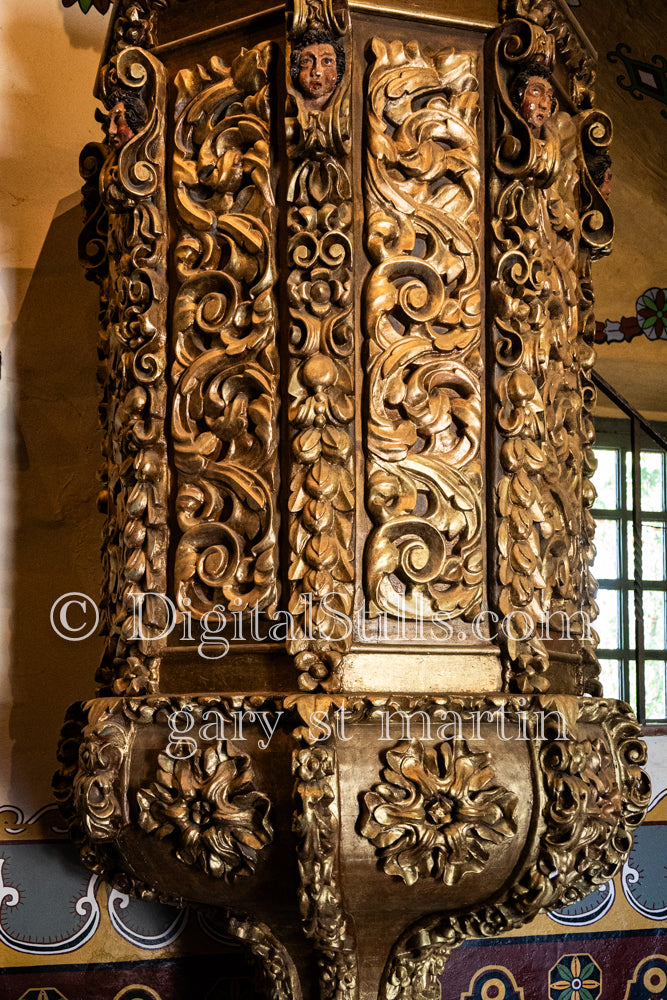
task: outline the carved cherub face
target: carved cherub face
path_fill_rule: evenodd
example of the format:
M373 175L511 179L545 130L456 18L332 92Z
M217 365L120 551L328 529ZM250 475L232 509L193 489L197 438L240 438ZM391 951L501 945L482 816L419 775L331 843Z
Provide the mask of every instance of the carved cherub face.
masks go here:
M318 110L324 107L337 85L338 77L336 58L336 54L332 44L326 43L312 43L302 49L299 56L297 81L299 89L305 99L304 104L307 110Z
M605 171L602 183L599 188L600 192L605 199L608 200L612 189L612 170L610 166Z
M530 76L526 84L519 112L533 131L539 131L546 120L551 116L553 103L553 89L551 84L546 78L539 76Z
M107 128L107 137L109 145L114 149L118 149L127 143L135 134L128 122L126 116L126 109L124 101L119 101L110 108Z

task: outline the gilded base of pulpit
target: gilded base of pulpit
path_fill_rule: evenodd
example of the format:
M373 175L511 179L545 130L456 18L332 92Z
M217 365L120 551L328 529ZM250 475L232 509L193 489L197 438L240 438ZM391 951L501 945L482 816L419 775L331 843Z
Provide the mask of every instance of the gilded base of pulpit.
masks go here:
M258 963L267 997L438 1000L447 955L466 938L497 936L585 895L618 872L649 802L644 747L629 706L602 698L594 632L593 517L592 260L608 252L614 226L607 200L611 122L592 106L595 54L561 0L458 3L426 0L414 12L391 0L297 0L286 9L254 1L241 13L216 0L118 0L97 87L107 137L81 154L86 220L79 251L90 278L100 284L99 350L104 457L100 506L104 513L102 622L106 643L96 699L72 709L63 732L55 789L85 862L119 889L147 898L219 909Z
M491 695L407 696L271 696L213 695L98 699L73 714L63 736L58 793L86 863L123 891L180 905L214 906L230 913L230 932L247 943L260 965L270 997L440 997L439 977L450 951L467 938L496 936L523 925L539 913L578 900L612 877L622 865L649 802L644 749L632 712L620 702L572 697Z

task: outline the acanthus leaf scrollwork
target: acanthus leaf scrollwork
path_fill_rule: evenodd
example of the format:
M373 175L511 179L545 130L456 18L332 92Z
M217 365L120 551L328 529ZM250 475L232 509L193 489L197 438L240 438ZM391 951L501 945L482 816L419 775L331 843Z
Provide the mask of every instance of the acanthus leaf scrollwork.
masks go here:
M97 676L105 692L136 694L156 689L165 608L159 595L166 593L167 501L169 482L165 431L166 389L166 261L167 237L164 146L166 75L161 63L139 48L126 48L104 68L100 95L105 101L138 100L145 112L145 119L122 146L110 152L100 171L101 204L107 215L107 272L101 284L100 375L103 391L101 411L104 432L101 505L107 514L103 551L105 582L101 624L108 637L106 654Z
M372 39L373 61L368 80L368 145L365 180L366 246L373 265L365 290L365 321L369 386L367 504L374 526L366 544L365 563L370 611L426 618L438 613L469 617L479 610L482 595L481 412L479 197L478 86L475 55L446 49L429 56L416 44Z
M296 836L300 882L299 905L305 933L312 939L317 950L322 1000L352 1000L356 997L357 967L354 940L345 911L338 878L339 816L337 785L337 768L335 751L328 747L316 746L294 751L293 768L296 779L293 831Z
M507 22L496 36L496 174L490 185L493 235L490 298L493 309L493 344L496 366L498 460L502 473L497 485L498 611L512 621L504 646L506 684L525 693L549 690L549 658L544 639L568 637L579 660L572 691L596 691L595 638L588 627L595 611L589 579L591 540L589 507L593 430L590 415L593 397L589 374L594 355L587 340L592 314L585 231L598 223L591 211L582 215L578 182L585 168L580 129L593 112L575 118L554 108L543 126L535 132L522 118L511 98L511 77L538 56L549 74L550 44L543 31L523 20ZM588 595L583 610L577 598L585 590Z
M178 476L176 507L180 535L175 560L175 588L178 608L201 618L224 599L237 612L253 607L271 614L277 605L278 384L279 374L275 293L275 235L276 215L270 147L269 74L272 55L271 42L240 53L229 68L213 57L207 69L183 70L177 75L176 129L173 168L175 200L182 228L174 251L179 284L174 311L173 420L174 453Z

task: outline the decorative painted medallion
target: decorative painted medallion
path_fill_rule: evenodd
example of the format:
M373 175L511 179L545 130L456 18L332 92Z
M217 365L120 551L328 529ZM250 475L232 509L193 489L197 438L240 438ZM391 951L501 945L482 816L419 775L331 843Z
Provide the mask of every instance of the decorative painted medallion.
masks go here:
M608 53L607 58L612 63L622 62L627 79L622 74L617 77L617 82L622 89L630 92L632 97L638 100L643 100L644 96L652 97L663 104L667 104L667 61L662 55L653 55L651 63L638 60L630 56L630 47L624 43L619 43L614 51ZM661 109L661 115L667 119L667 110Z
M599 967L589 954L567 955L561 957L549 973L549 1000L598 1000L601 994L602 974Z

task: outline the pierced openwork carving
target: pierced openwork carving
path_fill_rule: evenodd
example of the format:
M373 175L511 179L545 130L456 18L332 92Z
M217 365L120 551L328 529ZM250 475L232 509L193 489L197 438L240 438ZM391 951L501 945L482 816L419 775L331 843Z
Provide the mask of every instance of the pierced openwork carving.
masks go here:
M489 858L488 844L497 844L517 833L514 818L517 796L492 782L495 776L488 753L471 751L465 740L456 740L431 748L414 739L407 743L400 743L386 753L387 766L382 773L384 781L363 796L361 833L377 847L384 873L400 877L408 886L427 874L451 886L468 873L482 871Z
M352 308L352 237L353 207L349 165L349 82L347 17L343 11L334 15L330 4L296 4L290 40L287 121L288 187L287 191L289 342L289 433L293 463L289 491L290 592L289 610L299 624L287 647L296 658L300 687L307 690L338 687L337 670L349 642L344 627L334 621L331 612L350 617L353 597L354 485L354 344ZM324 93L311 84L310 70L321 63L328 74ZM301 626L306 609L312 639Z
M258 851L272 840L273 830L269 819L270 799L254 789L250 758L219 741L216 746L198 750L188 759L177 760L165 754L159 754L156 781L137 792L140 828L162 840L168 837L176 844L176 857L186 865L199 867L209 875L229 881L241 875L250 875L255 871Z
M468 616L479 610L482 593L481 410L479 207L478 85L475 56L447 49L430 56L422 53L417 43L385 42L376 37L372 42L374 60L368 80L367 119L369 134L365 181L366 247L374 266L365 289L365 317L369 389L367 489L366 504L375 526L366 544L365 563L371 614L381 612L429 619L436 612Z
M126 48L110 63L103 75L101 95L107 107L140 108L123 140L109 149L100 173L101 202L89 221L100 237L84 244L95 278L101 281L100 375L103 391L101 414L105 436L101 504L108 514L103 549L104 576L102 622L108 638L107 652L97 677L105 689L132 694L155 689L160 643L149 639L164 627L164 607L160 599L146 594L165 594L166 580L168 467L164 423L166 403L166 254L167 240L163 136L164 131L165 75L161 64L140 49ZM99 241L106 234L106 262ZM84 177L91 162L87 157L83 159Z
M179 284L174 311L173 418L174 457L178 475L176 507L180 535L174 564L177 606L199 618L221 603L239 612L252 607L271 613L277 604L278 382L279 376L275 293L275 209L269 137L270 122L268 74L272 48L269 42L249 51L243 49L230 68L213 58L208 67L180 72L177 77L176 126L173 172L176 205L182 228L174 250Z
M322 1000L356 997L357 963L353 938L348 925L338 882L338 862L339 824L336 764L335 751L326 747L309 747L295 752L293 762L296 779L295 792L296 805L292 830L296 834L301 886L299 892L300 909L306 935L314 940L317 946Z

